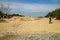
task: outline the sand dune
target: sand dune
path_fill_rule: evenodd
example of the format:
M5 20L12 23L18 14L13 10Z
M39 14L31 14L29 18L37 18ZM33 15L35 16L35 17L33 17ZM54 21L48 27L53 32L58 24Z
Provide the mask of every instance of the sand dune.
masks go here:
M1 34L3 32L19 32L17 33L21 32L25 33L34 32L49 32L60 33L60 21L58 20L53 20L55 19L52 20L53 24L49 24L48 22L48 18L42 18L38 19L40 18L28 17L14 17L10 19L6 19L7 23L2 23L4 22L0 23L0 30Z
M52 19L52 22L54 23L50 24L49 23L48 21L50 20L47 18L42 18L28 17L13 17L9 19L2 19L6 21L7 22L0 22L0 40L44 40L42 39L47 40L54 40L52 39L58 40L59 39L60 40L59 37L60 39L60 21L58 20L56 20ZM56 38L55 39L55 37L56 37Z

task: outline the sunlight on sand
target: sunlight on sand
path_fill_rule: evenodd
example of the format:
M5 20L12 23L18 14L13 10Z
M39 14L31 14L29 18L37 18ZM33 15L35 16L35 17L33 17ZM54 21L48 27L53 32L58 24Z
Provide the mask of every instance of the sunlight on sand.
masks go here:
M4 35L7 35L7 36L4 37L8 37L8 35L10 35L10 34L14 34L12 35L13 38L13 35L17 35L17 34L23 35L23 36L27 36L28 34L36 32L35 33L45 33L46 32L46 33L50 33L51 32L51 33L60 33L60 21L59 20L54 20L53 18L52 21L53 23L52 24L49 24L49 22L48 21L50 20L48 18L35 18L35 17L14 17L9 19L5 19L7 22L5 23L5 22L0 22L0 36L4 36ZM22 40L21 38L19 38L20 36L18 36L19 40L21 39ZM1 40L2 40L2 37ZM30 39L30 40L32 40ZM21 33L21 34L20 33ZM23 34L24 34L24 35ZM9 36L10 37L10 36ZM3 39L4 40L4 39ZM7 40L7 39L6 39Z

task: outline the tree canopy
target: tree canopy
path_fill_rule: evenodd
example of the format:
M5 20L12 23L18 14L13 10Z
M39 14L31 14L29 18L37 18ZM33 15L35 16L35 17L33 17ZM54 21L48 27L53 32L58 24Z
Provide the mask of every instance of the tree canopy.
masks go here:
M45 17L50 17L48 16L55 18L56 16L56 19L60 20L60 8L57 9L56 9L53 11L48 13Z

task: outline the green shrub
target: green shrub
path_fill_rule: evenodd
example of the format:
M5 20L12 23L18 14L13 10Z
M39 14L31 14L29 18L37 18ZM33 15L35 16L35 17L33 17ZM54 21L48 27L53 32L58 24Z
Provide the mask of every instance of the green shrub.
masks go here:
M50 16L54 18L55 16L57 20L60 20L60 8L59 8L53 11L48 13L45 17L49 17Z

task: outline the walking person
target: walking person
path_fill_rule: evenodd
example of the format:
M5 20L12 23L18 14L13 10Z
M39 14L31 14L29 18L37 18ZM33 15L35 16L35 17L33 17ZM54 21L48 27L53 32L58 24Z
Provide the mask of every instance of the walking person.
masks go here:
M52 19L49 15L49 24L52 24Z

